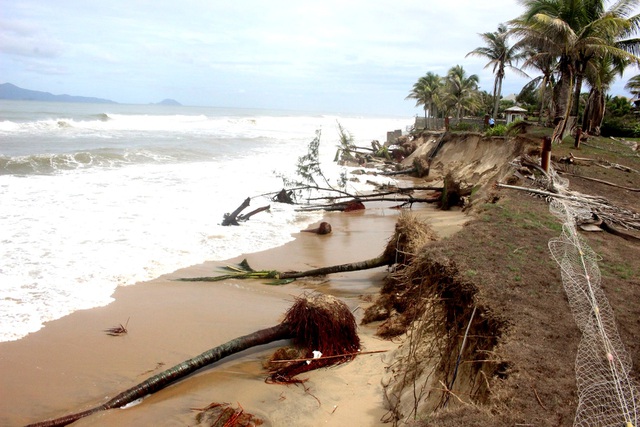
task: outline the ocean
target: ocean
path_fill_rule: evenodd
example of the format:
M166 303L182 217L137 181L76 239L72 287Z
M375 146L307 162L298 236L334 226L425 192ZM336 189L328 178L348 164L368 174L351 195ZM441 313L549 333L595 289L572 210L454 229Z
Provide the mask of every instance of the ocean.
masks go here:
M321 212L297 212L294 206L271 202L270 197L284 187L282 177L295 178L297 159L307 153L308 144L321 129L320 153L323 171L335 183L344 169L332 162L338 143L338 123L353 135L357 145L368 146L372 140L385 141L386 132L411 126L413 118L222 108L149 105L50 103L31 101L0 101L0 341L16 340L42 328L44 323L80 310L107 305L116 287L130 285L209 260L222 260L275 247L292 240L292 234L321 219ZM240 226L221 226L224 213L232 211L251 196L251 209L271 204L271 210L256 215ZM366 190L361 183L358 187L351 191Z

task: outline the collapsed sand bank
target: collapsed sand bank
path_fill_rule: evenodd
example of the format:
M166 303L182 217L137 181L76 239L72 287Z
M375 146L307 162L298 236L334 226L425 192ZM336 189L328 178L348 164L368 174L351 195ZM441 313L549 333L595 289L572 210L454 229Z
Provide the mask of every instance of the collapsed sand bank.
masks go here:
M300 281L284 286L272 287L251 281L227 281L220 283L175 282L174 278L211 275L221 262L209 262L167 275L150 282L118 289L114 295L115 302L105 307L82 311L50 323L43 329L19 341L0 344L0 424L5 425L23 425L90 408L158 372L228 340L278 323L296 296L305 292L318 291L338 296L350 306L359 320L368 297L378 292L385 269L339 274L328 278ZM241 405L244 410L262 417L272 425L377 425L385 414L380 383L384 365L381 354L362 356L348 364L309 373L305 386L266 385L262 361L282 342L247 351L219 362L148 398L140 405L124 410L112 410L80 420L76 425L195 425L193 408L202 408L215 401ZM387 207L360 212L328 214L326 219L333 225L333 233L324 237L301 232L293 242L278 248L246 256L255 269L301 270L371 258L380 254L393 232L398 212ZM440 212L426 206L421 210L441 235L451 234L463 224L466 218L458 212ZM365 351L393 349L395 344L374 338L374 326L361 326L359 331ZM101 331L128 320L129 334L118 337L108 336ZM228 261L238 262L245 256Z

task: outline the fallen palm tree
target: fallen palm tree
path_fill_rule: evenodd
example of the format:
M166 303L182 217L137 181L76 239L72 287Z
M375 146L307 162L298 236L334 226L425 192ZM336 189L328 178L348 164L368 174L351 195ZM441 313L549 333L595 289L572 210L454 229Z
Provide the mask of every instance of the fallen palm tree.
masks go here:
M367 260L325 267L303 271L290 271L282 272L275 270L256 270L251 267L246 259L236 266L229 265L221 268L228 274L221 275L176 279L180 281L199 282L216 282L231 279L247 279L270 280L267 284L277 285L289 283L299 278L314 276L322 276L335 273L356 271L394 265L403 265L407 263L409 257L413 256L425 242L436 240L436 236L429 225L411 213L403 212L397 221L394 234L389 241L383 253L377 257Z
M32 424L26 427L43 427L64 426L97 412L122 407L137 401L170 385L204 367L231 355L255 346L280 340L291 339L293 343L306 358L312 358L315 350L325 356L320 360L310 362L294 362L272 371L270 377L273 382L284 382L291 381L295 375L321 367L342 363L353 359L360 349L360 341L357 332L357 324L351 312L344 302L327 295L316 295L297 298L294 304L288 311L283 322L278 325L237 338L172 367L119 394L107 402L88 410L47 421Z

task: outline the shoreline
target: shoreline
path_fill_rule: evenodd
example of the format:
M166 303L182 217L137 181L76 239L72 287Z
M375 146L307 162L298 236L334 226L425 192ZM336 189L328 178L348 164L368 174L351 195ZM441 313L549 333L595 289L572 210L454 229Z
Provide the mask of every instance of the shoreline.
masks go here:
M49 419L90 408L161 371L231 339L278 323L297 295L313 291L331 294L345 301L360 321L364 295L378 294L385 268L338 274L318 279L306 279L282 286L267 286L257 281L177 282L175 278L214 275L217 267L247 258L254 269L301 270L368 259L381 254L393 231L399 211L383 207L348 213L325 213L324 220L332 224L333 232L326 236L296 232L293 241L266 251L243 255L224 262L211 261L183 269L144 283L118 288L108 306L79 311L45 325L43 329L20 340L0 344L0 422L4 425L22 425ZM73 425L194 424L196 412L189 408L203 408L213 402L228 403L266 420L264 425L334 425L359 424L376 425L384 414L380 381L385 353L361 356L349 363L332 368L313 371L301 377L310 379L303 386L265 385L262 363L283 341L248 350L224 359L145 399L142 404L128 409L102 412L78 421ZM443 236L456 231L466 220L462 214L441 212L428 207L414 211L433 215L434 229ZM375 327L359 325L364 351L389 350L398 345L374 337ZM107 336L102 330L127 323L128 334L118 337Z

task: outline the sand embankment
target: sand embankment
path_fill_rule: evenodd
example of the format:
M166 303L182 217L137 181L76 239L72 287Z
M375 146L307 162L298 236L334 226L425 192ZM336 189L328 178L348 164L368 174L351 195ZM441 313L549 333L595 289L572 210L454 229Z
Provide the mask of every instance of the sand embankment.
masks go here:
M522 144L517 140L500 137L486 138L477 133L468 133L464 134L446 134L430 164L428 180L434 183L442 180L447 174L451 174L453 179L458 182L474 186L487 184L497 176L502 175L509 167L509 162L522 153ZM407 168L412 166L414 159L425 159L438 143L442 135L422 136L418 148L401 163Z

